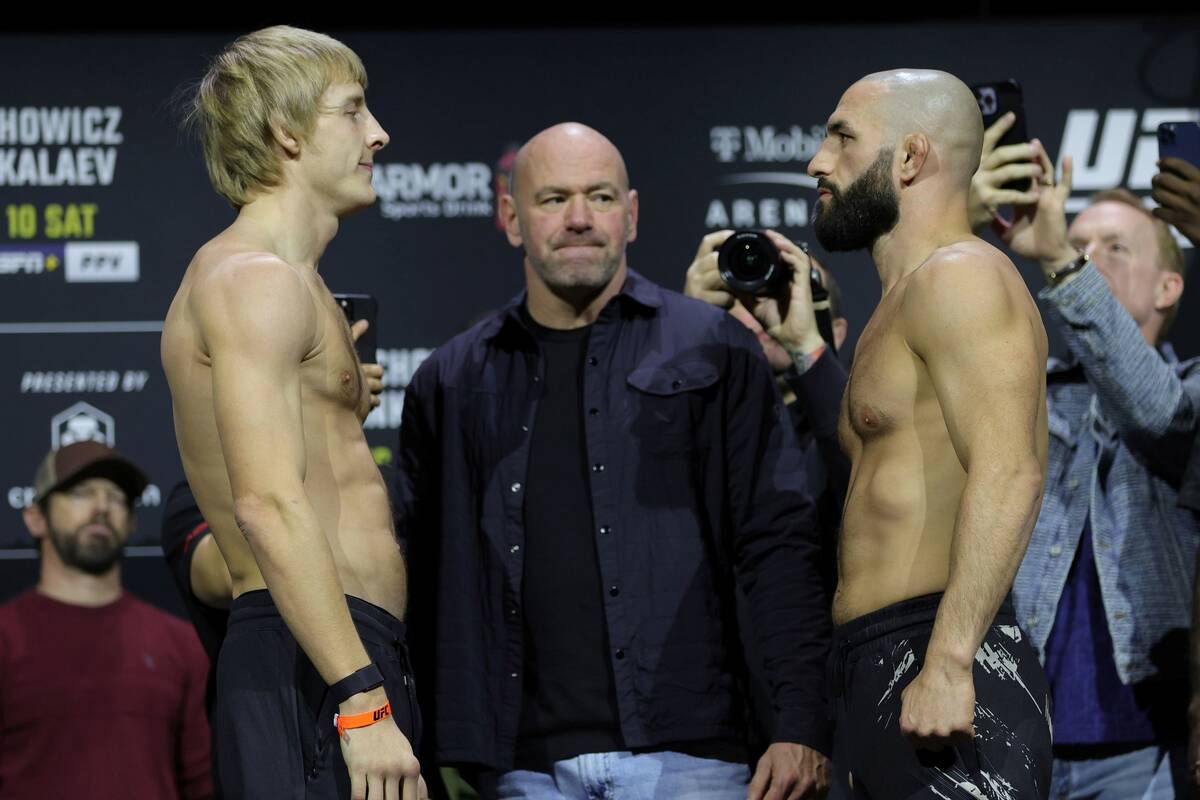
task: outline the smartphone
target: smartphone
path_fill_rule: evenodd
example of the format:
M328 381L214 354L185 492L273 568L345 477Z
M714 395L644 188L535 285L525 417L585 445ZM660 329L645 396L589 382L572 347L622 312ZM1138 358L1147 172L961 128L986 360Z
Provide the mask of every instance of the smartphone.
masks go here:
M1183 122L1165 122L1160 124L1157 129L1159 158L1175 157L1186 161L1200 168L1200 123L1192 121Z
M975 96L981 111L985 129L989 127L999 118L1010 111L1015 115L1014 125L998 140L997 147L1028 142L1023 104L1023 93L1019 82L1011 78L998 82L977 84L970 87ZM1024 178L1008 182L1001 188L1019 191L1027 191L1032 185L1032 178Z
M370 326L354 344L361 364L377 363L378 325L378 302L373 296L366 294L342 293L333 293L333 297L345 315L350 326L360 320L367 320Z

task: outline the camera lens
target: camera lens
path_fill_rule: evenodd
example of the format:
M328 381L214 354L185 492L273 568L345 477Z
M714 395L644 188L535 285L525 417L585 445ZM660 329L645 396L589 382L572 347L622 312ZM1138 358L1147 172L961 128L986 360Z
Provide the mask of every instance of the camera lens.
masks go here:
M757 231L738 231L731 235L721 246L718 252L718 266L721 278L732 289L750 294L769 294L785 279L783 265L777 248L765 234Z

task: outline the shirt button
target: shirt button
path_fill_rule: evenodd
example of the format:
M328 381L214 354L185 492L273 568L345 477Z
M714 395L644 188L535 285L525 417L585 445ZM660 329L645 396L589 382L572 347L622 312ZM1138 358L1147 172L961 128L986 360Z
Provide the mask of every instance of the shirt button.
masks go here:
M514 482L510 487L510 491L513 493L518 493L521 489L521 484L518 482Z
M615 597L619 596L619 588L614 585L610 587L609 592L610 596Z
M1057 545L1052 545L1049 549L1049 554L1055 557L1059 556L1062 552L1062 546L1055 544Z
M529 432L529 426L522 423L521 428L522 432Z
M510 616L516 616L518 612L517 608L515 607L510 607L509 612Z
M598 463L592 466L592 470L597 473L605 471L605 465Z
M517 672L513 672L511 673L510 674L510 678L515 679L519 676Z
M593 356L588 356L587 362L590 366L594 366L598 365L598 361L597 357Z
M1079 485L1079 479L1073 479L1069 481L1069 488L1073 490L1077 489Z
M536 375L532 376L532 380L535 384L540 382L540 376Z
M1128 616L1128 612L1119 611L1114 614L1114 618L1117 620L1125 620Z
M618 649L615 653L615 657L619 660L623 659L625 655L625 651L622 649Z
M1034 616L1029 618L1029 622L1028 623L1031 628L1037 625L1040 619L1036 616Z
M598 408L590 408L588 412L590 416L594 416L592 417L598 416L600 412Z
M600 534L605 535L611 534L612 530L611 526L604 525L599 528Z
M513 545L510 549L510 553L515 554L519 552L520 550L520 546L518 545Z
M679 389L682 385L682 380L673 380L671 385L673 389Z

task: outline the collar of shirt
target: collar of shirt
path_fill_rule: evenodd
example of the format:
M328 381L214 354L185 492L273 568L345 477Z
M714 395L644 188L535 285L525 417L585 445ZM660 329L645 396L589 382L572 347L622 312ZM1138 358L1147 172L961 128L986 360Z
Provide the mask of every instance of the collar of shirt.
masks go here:
M530 339L531 335L521 319L520 311L526 300L527 290L523 290L483 323L482 337L483 341L491 341L510 329L518 330L523 339ZM609 304L616 302L631 303L653 313L662 306L661 288L631 269L627 269L626 279L620 291Z

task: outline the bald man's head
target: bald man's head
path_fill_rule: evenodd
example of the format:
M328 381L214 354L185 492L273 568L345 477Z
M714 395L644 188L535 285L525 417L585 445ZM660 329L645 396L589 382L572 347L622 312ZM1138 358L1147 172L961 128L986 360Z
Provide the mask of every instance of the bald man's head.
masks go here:
M881 128L886 144L900 148L906 136L919 133L929 138L937 158L937 164L966 187L979 166L984 128L977 101L970 89L954 75L942 71L918 69L898 69L870 74L847 90L846 97L856 91L869 93L872 111Z
M517 152L513 163L511 192L515 197L522 179L533 164L557 160L563 157L581 156L594 159L609 159L616 165L620 178L620 188L627 193L629 189L629 181L624 161L619 151L609 139L591 127L575 122L564 122L541 131L524 144Z
M510 243L525 250L527 264L534 277L553 290L577 293L603 289L624 264L626 244L636 238L637 194L629 189L629 181L623 158L612 142L594 129L578 123L560 123L537 134L519 149L514 161L510 195L500 198L501 210Z

